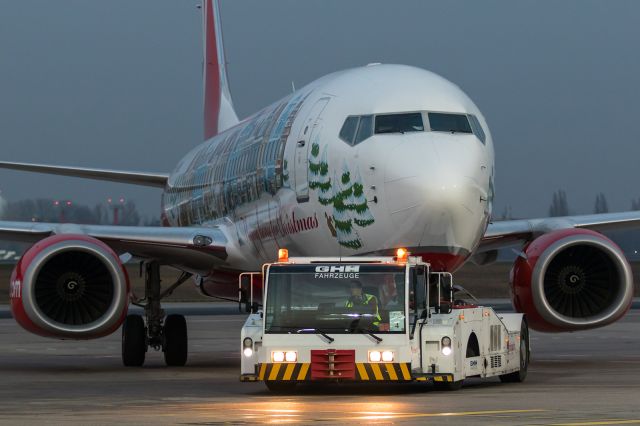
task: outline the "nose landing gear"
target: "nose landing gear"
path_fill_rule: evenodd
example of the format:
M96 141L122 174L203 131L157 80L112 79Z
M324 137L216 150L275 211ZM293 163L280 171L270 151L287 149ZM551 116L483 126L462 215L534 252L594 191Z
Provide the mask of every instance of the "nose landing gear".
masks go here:
M172 293L175 289L186 281L192 275L188 273L183 273L178 280L164 291L161 291L160 266L156 261L145 264L145 297L132 303L144 308L144 315L146 319L146 328L144 318L139 315L128 315L122 326L122 361L125 366L143 366L146 353L150 347L157 351L161 349L164 353L165 363L169 366L185 366L188 355L188 341L186 320L183 315L172 314L165 317L165 313L161 306L161 300Z

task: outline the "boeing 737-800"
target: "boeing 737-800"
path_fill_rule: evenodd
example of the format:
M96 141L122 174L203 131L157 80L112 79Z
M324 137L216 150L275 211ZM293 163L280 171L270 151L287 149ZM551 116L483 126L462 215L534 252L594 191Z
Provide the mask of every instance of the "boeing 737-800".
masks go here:
M42 223L0 222L0 238L34 243L18 262L11 279L11 304L15 320L27 330L50 338L89 339L104 336L123 326L123 360L126 365L142 365L147 347L163 348L168 365L183 365L187 357L186 326L183 316L164 317L160 302L166 293L160 286L159 265L170 265L185 272L174 287L192 277L204 296L237 298L239 272L257 270L285 246L293 256L319 256L387 254L401 246L430 263L433 270L453 272L469 259L481 264L495 260L499 248L518 244L522 249L512 270L511 285L515 310L526 313L531 328L548 331L572 331L604 326L621 318L631 305L633 290L632 271L620 248L598 231L640 225L639 212L498 222L491 223L495 169L492 135L480 110L458 86L429 71L406 65L372 64L324 76L240 122L234 111L227 78L217 2L204 0L204 142L187 154L169 174L2 162L0 167L163 188L162 203L163 227L129 227ZM121 261L127 256L146 262L145 316L126 315L130 300L129 282Z

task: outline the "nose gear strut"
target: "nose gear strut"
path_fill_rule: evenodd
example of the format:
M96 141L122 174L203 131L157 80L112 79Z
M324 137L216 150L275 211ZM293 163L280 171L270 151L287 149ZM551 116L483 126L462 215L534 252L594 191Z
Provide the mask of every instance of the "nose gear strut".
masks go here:
M163 291L161 285L160 266L159 262L149 262L144 264L145 290L145 297L133 301L134 305L144 308L144 322L140 315L129 315L123 326L122 358L125 366L141 366L144 362L145 354L150 347L157 351L163 349L166 365L175 366L183 366L186 362L188 350L186 321L182 315L169 315L165 320L165 313L161 305L161 300L172 294L174 290L188 280L193 275L184 271L180 276L177 281Z

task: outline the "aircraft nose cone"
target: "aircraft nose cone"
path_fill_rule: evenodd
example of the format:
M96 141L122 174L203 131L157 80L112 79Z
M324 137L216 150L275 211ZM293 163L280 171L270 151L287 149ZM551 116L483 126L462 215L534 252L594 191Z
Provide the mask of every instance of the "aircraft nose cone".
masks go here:
M419 244L453 246L468 246L471 240L477 238L478 231L485 217L481 183L478 179L479 162L471 155L459 155L449 156L437 148L437 141L423 137L419 138L412 135L404 135L405 141L390 152L385 173L385 198L390 218L397 232L405 233L404 240L411 244Z
M393 221L397 224L403 222L409 218L426 202L424 191L425 180L428 176L427 170L432 170L436 167L438 162L434 152L424 147L419 147L418 151L411 147L410 141L405 141L390 151L385 172L384 187L385 191L384 196ZM406 139L412 137L405 134ZM423 142L429 146L428 141Z

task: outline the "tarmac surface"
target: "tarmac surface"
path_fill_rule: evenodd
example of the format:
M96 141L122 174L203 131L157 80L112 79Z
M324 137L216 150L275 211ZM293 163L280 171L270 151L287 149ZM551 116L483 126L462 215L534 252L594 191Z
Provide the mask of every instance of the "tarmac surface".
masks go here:
M435 391L429 384L408 384L299 386L295 395L280 396L270 394L262 383L242 383L238 381L240 357L239 334L245 315L233 314L231 305L220 305L206 315L196 306L186 305L185 311L201 314L187 317L190 336L190 352L188 366L180 368L165 368L161 352L149 352L144 368L125 368L120 365L120 332L99 340L75 342L50 340L29 334L9 319L0 319L0 424L137 424L141 425L172 424L200 425L272 423L312 424L374 424L575 425L603 425L640 424L640 310L634 308L620 322L599 330L557 335L532 332L532 362L525 383L503 384L497 379L469 379L461 390L453 392ZM170 308L179 312L179 304Z

